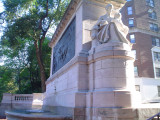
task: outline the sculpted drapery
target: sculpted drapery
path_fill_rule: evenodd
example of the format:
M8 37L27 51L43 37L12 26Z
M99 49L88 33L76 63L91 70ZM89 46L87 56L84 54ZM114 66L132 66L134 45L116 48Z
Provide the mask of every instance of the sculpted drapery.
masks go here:
M121 20L121 14L119 12L115 12L114 8L113 10L113 6L112 4L108 4L105 8L106 10L106 14L100 17L97 22L93 27L91 31L91 36L92 40L96 40L95 39L99 41L99 43L104 44L102 43L106 43L112 38L110 37L114 38L114 37L115 32L121 42L125 42L125 43L129 44L128 39L127 41L126 36L128 33L128 27L123 24ZM114 16L112 17L111 18L111 13ZM111 33L111 31L112 33L114 29L114 34ZM112 31L111 28L111 27L113 27Z

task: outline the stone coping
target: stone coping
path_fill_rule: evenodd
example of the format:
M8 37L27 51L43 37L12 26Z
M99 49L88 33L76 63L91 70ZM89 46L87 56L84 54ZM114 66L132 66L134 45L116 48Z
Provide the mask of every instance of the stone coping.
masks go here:
M134 28L129 29L129 33L141 33L150 35L160 37L160 36L159 32L153 32L153 31L140 28L136 28L132 27Z
M83 64L87 64L87 57L78 56L73 58L69 61L69 62L60 69L55 73L48 78L46 82L46 84L48 84L53 81L56 77L60 76L70 69L76 64L78 63Z
M152 108L153 108L157 109L155 108L160 109L160 103L149 103L151 104L147 103L145 104L139 104L139 105L134 107L134 109L142 109L149 108L147 109Z
M59 36L61 32L62 31L66 28L65 27L69 21L72 15L76 10L76 8L78 4L80 1L81 0L71 0L70 4L69 5L62 18L56 29L55 33L53 35L51 40L49 44L49 47L51 47L57 39Z

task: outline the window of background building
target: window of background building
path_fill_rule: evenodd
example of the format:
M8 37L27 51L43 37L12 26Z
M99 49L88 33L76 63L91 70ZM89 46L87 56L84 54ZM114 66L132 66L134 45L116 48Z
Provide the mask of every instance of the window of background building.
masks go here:
M136 66L134 66L134 75L137 76L138 76L138 67Z
M158 97L160 97L160 86L157 86L158 93Z
M127 9L128 15L132 15L133 14L133 10L132 7L127 7Z
M133 54L134 54L134 58L137 59L136 54L136 50L132 50Z
M153 7L156 6L154 4L154 0L146 0L146 5Z
M160 78L160 68L156 68L156 77L159 78Z
M153 46L157 46L160 47L160 39L156 38L157 37L152 37L152 44Z
M154 60L156 61L160 61L160 52L154 52Z
M130 37L130 41L131 43L135 43L135 35L134 34L130 34L129 37Z
M150 23L150 30L158 32L159 31L158 26L158 25L154 23Z
M128 24L129 22L129 27L134 27L134 19L133 18L129 18Z
M149 11L148 14L149 18L153 19L157 19L157 17L156 12L152 11Z
M141 92L140 91L140 85L135 85L136 92L137 91Z

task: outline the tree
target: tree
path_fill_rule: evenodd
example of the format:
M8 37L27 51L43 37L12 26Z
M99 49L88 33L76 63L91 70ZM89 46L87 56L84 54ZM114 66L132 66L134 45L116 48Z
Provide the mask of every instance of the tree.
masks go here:
M54 29L55 25L57 25L59 22L70 0L3 0L3 2L5 10L4 12L0 14L2 19L6 22L6 27L3 32L4 32L3 36L2 37L2 43L3 45L7 45L11 50L17 50L18 47L20 52L22 48L23 50L23 47L19 47L22 41L25 41L26 44L31 43L33 43L35 48L36 56L38 64L40 70L41 82L42 92L44 92L46 88L45 86L46 76L43 55L43 46L46 37L50 37L48 33L49 29Z
M14 75L13 74L15 73L12 72L13 70L14 69L6 68L6 66L0 66L0 102L2 98L4 92L9 93L15 93L16 92L18 88L14 83L13 77Z
M39 76L38 72L39 67L37 66L37 62L35 58L35 51L34 47L31 43L27 43L27 45L26 46L26 41L19 41L20 44L16 47L17 48L12 50L8 47L6 47L8 44L6 41L5 46L3 44L1 50L2 54L6 57L4 62L5 64L0 68L4 68L6 69L1 69L1 73L2 73L0 76L1 81L0 88L3 88L3 83L10 82L15 86L18 88L13 92L16 93L26 93L28 94L34 92L40 92ZM44 56L47 56L49 52L49 48L44 51L45 52ZM10 92L6 89L2 89L4 90L0 90L0 97L2 92ZM47 47L46 43L42 45ZM8 87L8 84L5 84L6 88ZM31 75L32 73L32 77L30 77ZM46 59L49 61L51 60ZM6 74L7 76L4 75Z
M9 49L11 48L5 47L3 45L2 53L6 56L5 63L3 66L0 66L0 100L2 96L2 93L11 93L26 94L30 94L34 92L41 92L40 81L39 68L36 60L34 44L30 43L27 43L27 45L25 45L26 43L25 41L21 41L21 43L17 48L17 49L13 51ZM50 63L50 49L48 46L48 44L49 40L45 40L43 45L42 47L44 51L42 56L43 56L46 72L47 78L49 75L49 69L50 67L48 63ZM23 49L21 48L24 46L25 46Z

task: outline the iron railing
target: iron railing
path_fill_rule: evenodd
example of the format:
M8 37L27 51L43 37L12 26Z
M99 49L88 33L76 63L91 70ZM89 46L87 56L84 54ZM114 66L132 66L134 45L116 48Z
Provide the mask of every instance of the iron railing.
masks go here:
M160 113L157 113L157 114L147 119L148 120L160 120Z

